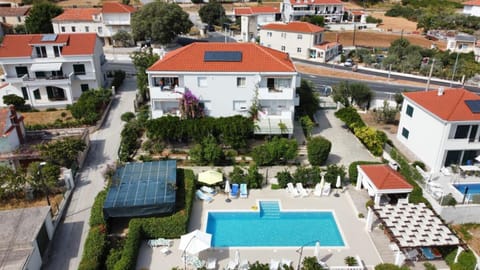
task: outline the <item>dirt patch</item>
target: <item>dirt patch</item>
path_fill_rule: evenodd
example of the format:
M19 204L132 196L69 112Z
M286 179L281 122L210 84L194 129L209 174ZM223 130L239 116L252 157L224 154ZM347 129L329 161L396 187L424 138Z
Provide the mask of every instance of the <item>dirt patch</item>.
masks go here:
M59 110L55 111L51 111L33 112L25 112L21 113L24 117L24 124L27 125L44 125L54 123L57 119L61 119L63 121L68 121L73 119L71 114L70 111L66 110Z
M452 225L453 229L457 232L457 235L461 237L470 247L470 248L474 250L476 254L480 254L480 224L476 224L476 225ZM472 236L470 237L466 237L462 232L462 226L465 226L466 231Z
M39 207L44 206L48 206L47 201L45 196L43 196L31 201L29 201L23 198L12 199L7 202L0 202L0 210L9 210L21 208ZM50 193L49 198L54 216L57 212L60 204L63 199L63 194L51 194Z
M378 130L381 130L387 133L393 134L394 135L396 134L398 129L398 125L393 124L389 124L379 123L375 120L375 113L371 110L366 113L361 113L359 114L367 126L372 127ZM398 123L400 116L399 112L398 114L397 112L396 121Z
M417 23L413 22L401 17L393 17L385 16L385 12L379 12L371 12L370 15L371 16L375 18L382 19L383 22L377 27L386 31L390 31L401 32L402 30L406 33L419 32L423 29L417 29Z
M355 31L355 45L358 46L373 47L384 48L388 48L393 41L402 38L402 33L384 33L380 32L360 31ZM403 34L403 37L408 40L412 44L420 46L424 48L431 48L432 44L435 44L438 48L442 50L446 48L446 43L441 41L432 41L425 38L424 36L416 34ZM344 46L353 46L353 30L348 32L324 32L324 40L334 42L332 41L336 41L338 35L338 41Z

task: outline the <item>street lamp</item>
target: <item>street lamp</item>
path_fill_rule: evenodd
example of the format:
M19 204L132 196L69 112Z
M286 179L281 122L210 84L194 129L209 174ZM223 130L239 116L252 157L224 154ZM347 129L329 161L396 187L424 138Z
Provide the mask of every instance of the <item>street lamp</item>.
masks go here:
M303 255L303 251L304 247L312 243L321 242L318 240L315 240L311 241L304 243L301 247L296 250L297 253L299 253L299 257L297 266L297 270L300 270L301 260Z
M45 191L48 206L50 206L51 205L49 197L49 190L46 184L42 174L42 169L46 164L46 162L40 162L38 166L38 173L39 177L44 189L44 193Z
M188 248L191 243L196 237L197 236L193 235L185 247L185 248L182 255L184 260L184 270L188 269L187 268L187 259L186 255L187 251Z

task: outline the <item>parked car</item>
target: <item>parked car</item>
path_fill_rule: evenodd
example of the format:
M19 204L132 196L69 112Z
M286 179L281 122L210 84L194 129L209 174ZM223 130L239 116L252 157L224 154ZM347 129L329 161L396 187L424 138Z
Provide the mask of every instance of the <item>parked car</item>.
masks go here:
M328 85L318 85L316 91L317 92L322 95L325 96L329 96L332 92L332 87Z
M350 59L346 59L345 63L344 61L344 66L347 67L352 67L354 64L353 60L349 58Z

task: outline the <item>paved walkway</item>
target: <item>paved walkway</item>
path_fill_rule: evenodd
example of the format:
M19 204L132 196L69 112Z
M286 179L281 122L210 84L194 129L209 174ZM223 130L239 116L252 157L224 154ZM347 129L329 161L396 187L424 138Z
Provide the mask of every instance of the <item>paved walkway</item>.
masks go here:
M110 112L102 128L91 135L91 146L84 167L77 176L76 187L73 194L64 219L59 225L49 250L48 257L43 269L47 270L70 269L78 269L79 264L82 256L85 239L89 229L88 223L91 209L95 197L105 186L103 174L106 168L106 164L113 164L117 159L117 153L120 142L120 133L123 127L123 123L120 119L121 114L128 111L133 111L133 100L135 96L136 86L135 78L127 78L114 99Z

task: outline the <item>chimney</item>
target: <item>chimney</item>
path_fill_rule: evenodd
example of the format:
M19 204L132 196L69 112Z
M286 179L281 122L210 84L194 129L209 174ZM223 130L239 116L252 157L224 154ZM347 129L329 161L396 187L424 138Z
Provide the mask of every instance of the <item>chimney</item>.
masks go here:
M11 124L16 130L16 131L20 144L23 144L25 141L24 135L21 127L20 124L22 120L23 119L19 119L14 105L9 105L10 114L10 118Z
M438 90L437 94L438 96L442 96L444 93L444 87L439 87Z

